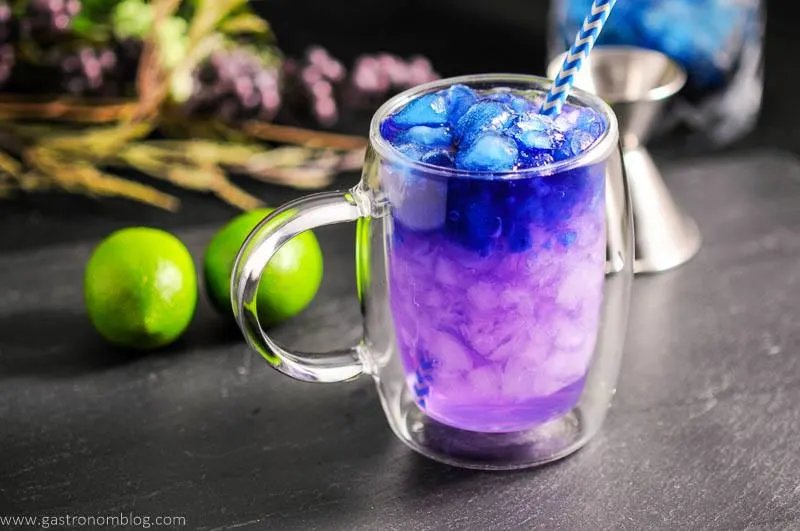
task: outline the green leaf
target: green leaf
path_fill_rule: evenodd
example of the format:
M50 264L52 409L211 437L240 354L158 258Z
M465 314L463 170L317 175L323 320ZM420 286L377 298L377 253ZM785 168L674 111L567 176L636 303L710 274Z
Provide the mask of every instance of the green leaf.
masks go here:
M71 20L71 29L75 32L79 34L85 34L92 31L95 27L95 23L89 18L84 16L78 15Z
M94 21L87 17L79 16L72 19L70 27L71 31L77 36L94 43L106 43L111 39L110 28L105 24Z
M82 0L82 11L103 12L110 12L112 8L113 8L123 0Z
M255 14L251 13L241 13L232 16L226 19L221 23L219 28L221 32L229 35L250 34L265 36L271 34L271 29L267 21Z
M152 26L153 16L153 10L151 5L141 0L124 0L115 7L112 14L112 22L115 34L121 39L132 37L141 39L148 35Z
M90 19L96 23L101 22L108 22L114 9L124 0L83 0L81 10L78 16L79 17Z
M186 34L188 27L186 21L178 17L169 17L156 27L156 43L162 66L169 70L171 70L178 66L188 53L187 47L188 43Z

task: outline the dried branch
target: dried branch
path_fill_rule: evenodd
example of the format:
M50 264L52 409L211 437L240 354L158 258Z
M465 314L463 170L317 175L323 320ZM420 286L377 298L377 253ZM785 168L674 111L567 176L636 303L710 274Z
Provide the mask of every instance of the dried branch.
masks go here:
M198 0L196 9L196 13L191 22L188 33L189 42L187 47L192 48L208 35L214 32L223 18L236 9L246 4L246 0Z
M58 134L54 133L47 138L47 144L48 148L99 161L112 156L127 143L143 138L150 134L155 126L148 122L139 123L125 123L118 126L89 129L77 135L73 133Z
M305 163L314 156L314 151L308 148L290 146L271 149L255 154L248 159L244 164L235 165L239 171L247 173L257 173L276 168L295 167L299 166Z
M133 167L143 173L181 187L197 191L213 193L233 206L245 210L255 208L263 204L260 200L231 183L216 163L207 159L202 161L193 160L180 151L167 150L162 147L155 147L147 143L131 144L116 156L116 162L122 162Z
M313 148L325 148L339 150L349 150L367 147L367 139L363 137L325 132L280 125L270 123L250 121L243 124L242 130L253 137L262 140L280 143L286 143L300 145Z
M154 13L150 32L144 40L137 76L137 91L139 99L135 112L130 119L135 122L153 120L157 117L159 109L167 98L169 90L169 72L165 71L161 63L157 39L157 33L163 22L174 14L180 5L180 0L154 0Z
M19 188L24 191L29 192L40 191L54 188L55 184L52 179L49 179L40 173L29 171L22 175L19 181Z
M354 149L342 154L337 169L339 172L356 171L361 171L363 167L365 159L366 151L365 149Z
M125 197L171 211L177 210L179 202L175 197L159 191L149 186L127 180L102 172L90 164L84 161L71 161L61 155L58 151L45 147L34 147L26 152L26 161L35 173L39 173L48 177L59 187L65 190L90 195Z
M23 167L21 163L13 157L4 151L0 151L0 170L6 175L18 181L21 179L23 172Z
M261 146L252 144L240 144L198 140L185 141L165 140L155 140L144 143L151 153L156 153L163 158L173 158L184 161L191 161L196 164L233 165L240 165L263 153L265 148ZM277 150L270 150L269 153Z
M252 210L264 206L264 203L259 199L247 193L226 180L217 181L214 190L215 195L227 203L237 207L245 211Z
M137 103L128 101L112 103L113 102L91 104L64 99L42 102L21 101L4 98L0 102L0 120L25 120L29 119L42 120L57 120L89 124L100 124L116 122L130 118L137 108Z
M331 183L338 172L349 170L354 160L358 160L359 169L363 160L363 150L353 150L344 153L326 152L318 153L300 148L281 148L288 151L281 156L273 156L278 150L274 150L254 159L248 166L238 169L259 180L290 185L297 188L306 189L314 189L326 186ZM299 159L305 156L305 160Z
M271 168L256 172L252 172L248 175L265 182L286 185L290 185L295 188L308 190L321 188L330 184L333 180L334 175L328 170L317 168Z

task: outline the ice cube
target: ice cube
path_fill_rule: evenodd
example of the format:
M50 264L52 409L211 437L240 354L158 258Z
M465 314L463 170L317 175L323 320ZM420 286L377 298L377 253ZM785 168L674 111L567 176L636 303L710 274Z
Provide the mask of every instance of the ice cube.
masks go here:
M460 169L475 171L505 171L512 170L517 163L518 149L515 142L508 137L495 133L484 133L478 137L467 147L456 154L456 166Z
M526 350L530 337L530 329L534 320L533 312L523 305L515 308L505 308L501 310L489 311L482 313L472 312L466 322L459 327L459 332L477 354L490 359L502 359L510 355L515 355Z
M513 94L507 89L498 89L486 95L485 94L484 99L485 99L511 105L512 101Z
M416 294L415 299L418 305L424 308L435 311L446 308L450 303L443 292L441 290L433 289L425 289Z
M494 270L494 277L498 279L516 279L521 282L525 281L524 277L520 277L526 272L525 263L525 258L524 254L520 253L507 254L503 252L503 256ZM498 292L507 288L508 284L504 283L497 283L497 288ZM516 289L516 283L507 289L513 290Z
M472 388L467 378L466 374L458 372L456 373L438 373L435 380L432 384L429 402L429 407L443 410L448 407L456 405L468 405L473 403L474 398L472 394Z
M429 176L423 176L396 165L384 164L381 171L382 182L392 209L393 216L407 227L416 230L430 230L441 226L445 220L447 187L445 181ZM417 150L411 150L412 154L417 154Z
M457 286L463 282L465 270L452 260L442 255L437 258L434 268L434 274L437 283L447 286Z
M530 112L519 117L514 124L514 129L522 132L529 131L549 131L556 128L556 126L552 118L542 115Z
M535 378L538 367L536 363L530 359L519 356L513 356L508 359L505 365L501 378L501 387L502 393L505 398L520 401L534 396L532 385Z
M503 305L507 307L515 307L528 304L527 303L532 300L533 294L524 289L516 286L503 288L499 295Z
M485 99L481 99L471 106L467 111L458 121L455 128L455 138L459 145L470 146L478 137L487 132L502 132L512 124L514 116L513 110L506 104Z
M469 322L461 325L459 329L460 333L476 353L482 356L489 357L497 344L498 338L503 332L497 330L497 324L502 325L495 316L491 315L483 316L471 315Z
M534 103L530 100L524 97L514 94L509 91L499 91L488 95L487 99L505 104L512 108L515 113L520 114L533 111Z
M570 140L570 148L574 157L584 152L594 143L595 139L591 134L582 130L575 130L572 134Z
M458 341L450 334L434 328L428 328L421 331L421 342L425 345L426 349L436 361L437 372L449 373L465 371L472 369L473 365L472 359L466 346L462 344Z
M593 140L599 138L605 127L603 118L595 111L587 108L582 110L575 125L579 129L586 132L592 136Z
M554 126L563 133L569 132L570 130L574 129L579 119L582 110L569 106L564 106L560 114L553 119Z
M548 117L530 113L519 118L509 130L510 134L514 137L523 149L530 150L551 150L556 149L562 145L564 141L564 135L559 129L555 127L553 120ZM535 152L528 155L535 156Z
M500 393L501 378L499 372L493 363L472 369L467 375L467 380L471 388L470 396L481 399L489 402L498 397Z
M380 132L382 137L391 143L395 143L398 135L402 130L402 129L396 126L391 117L389 117L382 122L380 126Z
M501 301L498 295L498 291L495 286L488 282L484 281L479 281L474 283L467 288L467 297L474 310L478 312L493 312L500 307Z
M421 148L449 147L452 142L452 132L450 128L445 126L441 127L419 126L414 126L398 134L395 142L407 144L414 144Z
M595 330L587 330L578 322L573 318L568 315L563 315L554 319L553 326L555 330L555 344L559 349L568 350L574 350L581 346L586 340L588 334L593 334Z
M446 91L447 111L449 123L454 126L473 104L477 101L478 97L473 90L463 85L457 84L452 86Z
M556 149L550 152L552 156L554 161L560 162L572 158L574 155L572 150L571 139L571 135L568 134L565 138L565 142L560 146Z
M574 264L570 270L563 276L559 286L556 302L565 310L575 310L587 296L592 296L592 291L597 289L597 277L602 278L602 274L604 265L602 262L591 262L585 261Z
M560 280L560 275L562 267L560 265L563 261L563 254L555 252L551 249L543 246L534 256L529 256L527 260L527 266L530 277L535 283L538 293L543 296L546 290L554 289L561 285Z
M547 354L550 343L540 341L536 330L531 330L519 328L503 341L497 344L488 357L494 361L505 361L515 357L528 358L531 363L538 363L538 359L543 359Z
M427 152L421 157L420 161L424 163L446 168L453 168L455 163L453 155L448 149L438 148Z
M552 150L559 146L564 140L563 134L557 131L553 131L549 133L545 131L535 130L514 132L514 139L526 149Z
M602 296L602 285L597 285L591 294L588 294L579 309L570 314L578 324L586 329L593 330L597 330L598 325L601 314Z
M533 396L548 396L574 383L585 376L588 366L588 361L572 354L554 350L545 362L541 364L538 371L534 372L529 382L530 386L528 392Z
M520 165L525 168L537 168L553 164L556 160L552 153L540 151L535 151L522 151L520 155Z
M432 94L426 94L410 102L392 117L394 124L402 128L408 128L416 126L439 126L447 124L447 105L444 95L437 93Z
M418 145L413 143L405 143L396 145L396 149L408 157L414 160L419 161L425 153L424 147Z

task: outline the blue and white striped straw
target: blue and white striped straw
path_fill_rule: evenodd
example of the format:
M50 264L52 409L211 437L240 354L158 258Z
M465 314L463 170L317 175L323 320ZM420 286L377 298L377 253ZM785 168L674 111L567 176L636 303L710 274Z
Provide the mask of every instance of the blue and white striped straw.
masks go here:
M595 0L592 5L590 14L586 17L580 30L577 34L575 41L565 58L552 86L548 92L541 110L541 114L553 117L560 113L574 82L574 78L592 49L611 11L617 0Z

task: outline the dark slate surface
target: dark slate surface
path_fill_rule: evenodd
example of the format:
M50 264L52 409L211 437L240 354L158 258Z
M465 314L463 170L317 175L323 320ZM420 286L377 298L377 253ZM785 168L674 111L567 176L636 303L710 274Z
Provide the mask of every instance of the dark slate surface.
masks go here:
M204 301L186 337L168 351L134 359L107 347L89 327L81 303L82 268L93 245L112 229L136 223L174 229L198 255L217 225L234 212L212 199L181 192L186 207L178 217L117 201L98 202L54 193L0 205L0 514L171 514L187 516L190 529L416 529L800 529L800 357L800 167L793 154L800 152L800 132L791 55L797 41L792 3L770 1L766 102L758 131L724 153L692 158L661 150L660 160L676 194L697 219L706 239L701 255L678 271L636 280L631 323L617 399L602 433L584 450L559 463L534 471L487 473L459 470L423 460L394 439L385 423L372 383L366 378L348 384L319 386L291 382L249 355L236 332L216 317ZM496 0L491 13L478 1L435 0L400 4L354 1L336 10L313 0L274 0L271 19L290 52L317 40L345 57L360 48L431 54L446 75L489 70L540 71L542 15L544 2L530 2L538 17L519 16L527 2ZM320 230L327 266L323 290L311 309L275 333L289 344L310 349L347 345L361 333L354 291L352 226ZM416 18L462 4L462 14L405 30ZM253 189L275 204L298 194L260 186ZM338 185L349 186L358 176L348 175Z
M699 223L707 241L700 255L680 270L636 280L631 325L617 399L602 434L584 450L563 462L537 471L486 473L458 470L423 460L394 439L386 425L372 384L367 378L341 385L312 385L289 381L249 355L239 339L204 303L187 337L168 352L132 360L106 347L88 326L81 305L81 269L94 241L5 254L0 259L0 450L0 513L123 513L187 515L191 528L360 529L482 529L497 525L508 529L795 528L800 525L800 455L796 452L800 430L800 332L797 327L800 286L800 163L779 152L753 152L734 158L685 160L664 166L672 186ZM360 332L352 275L352 227L343 226L321 232L328 269L323 293L305 315L277 331L286 342L314 350L351 342ZM212 232L210 227L178 232L193 251L200 251Z

